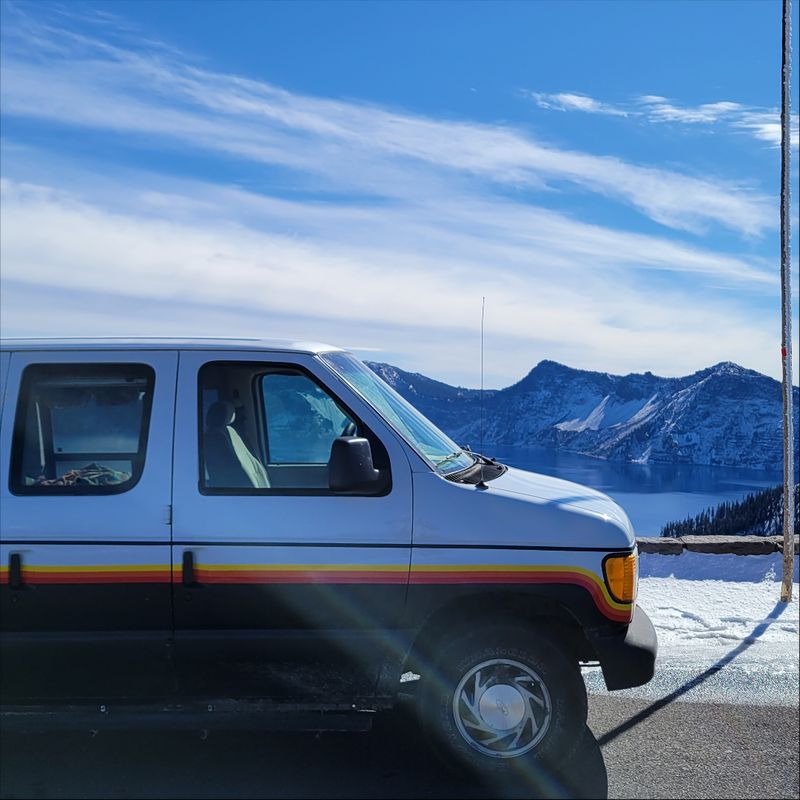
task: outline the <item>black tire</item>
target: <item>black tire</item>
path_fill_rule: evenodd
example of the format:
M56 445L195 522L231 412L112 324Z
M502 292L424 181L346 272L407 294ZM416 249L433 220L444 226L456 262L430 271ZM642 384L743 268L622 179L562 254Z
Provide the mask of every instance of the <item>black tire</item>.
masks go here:
M587 716L587 694L577 663L546 634L517 627L483 625L468 633L454 636L444 642L428 674L422 676L417 700L420 721L434 751L452 767L473 769L479 773L499 776L518 771L523 761L556 766L569 757L584 735ZM527 688L526 694L514 689Z

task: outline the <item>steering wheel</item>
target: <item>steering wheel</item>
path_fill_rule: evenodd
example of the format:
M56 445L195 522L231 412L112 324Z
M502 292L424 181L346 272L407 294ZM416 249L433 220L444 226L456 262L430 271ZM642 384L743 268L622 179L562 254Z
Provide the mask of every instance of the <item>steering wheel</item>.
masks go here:
M340 435L342 437L349 437L357 435L357 428L355 423L350 419L345 425Z

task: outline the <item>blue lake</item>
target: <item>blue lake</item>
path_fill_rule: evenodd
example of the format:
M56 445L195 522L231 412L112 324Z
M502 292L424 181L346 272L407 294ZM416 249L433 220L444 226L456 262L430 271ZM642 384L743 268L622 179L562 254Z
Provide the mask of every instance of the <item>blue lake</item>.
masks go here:
M692 465L642 465L606 461L550 449L494 445L487 445L484 449L487 455L493 456L505 464L583 484L608 494L624 508L640 536L658 536L663 525L667 522L684 519L720 502L739 499L751 492L782 484L781 472Z

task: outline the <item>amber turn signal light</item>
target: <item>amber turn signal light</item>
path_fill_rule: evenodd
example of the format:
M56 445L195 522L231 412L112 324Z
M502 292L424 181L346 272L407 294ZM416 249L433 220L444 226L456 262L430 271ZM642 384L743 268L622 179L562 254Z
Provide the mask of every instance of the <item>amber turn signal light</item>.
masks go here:
M603 563L604 578L610 594L615 601L622 603L631 603L635 600L638 574L637 563L637 554L634 552L629 554L607 556Z

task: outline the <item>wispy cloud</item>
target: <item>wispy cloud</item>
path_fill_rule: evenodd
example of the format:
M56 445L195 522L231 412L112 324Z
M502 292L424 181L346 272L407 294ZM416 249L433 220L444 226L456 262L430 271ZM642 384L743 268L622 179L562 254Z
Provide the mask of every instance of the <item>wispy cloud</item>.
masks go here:
M692 124L714 123L722 119L737 115L744 110L743 106L734 102L725 101L703 104L694 107L680 106L673 104L666 98L654 95L646 95L639 98L639 103L644 109L644 114L650 121L661 122L676 122Z
M514 191L520 187L556 188L569 185L625 203L662 225L697 232L712 224L755 236L774 226L773 201L747 185L629 162L619 158L553 147L509 126L436 119L364 104L295 94L268 83L202 69L161 50L137 50L27 21L24 28L7 32L3 55L2 105L7 114L114 132L161 138L196 148L305 172L356 190L384 195L403 192L423 172L426 183L456 178L488 182L490 191ZM33 52L27 39L31 35L52 45Z
M737 283L756 293L774 292L775 278L762 265L653 237L607 230L546 211L464 196L456 206L438 210L435 202L417 207L294 202L196 182L168 182L155 189L151 180L122 175L128 194L114 201L113 180L85 186L86 198L63 186L35 185L4 179L2 199L2 253L4 290L3 326L32 326L44 333L84 326L91 317L125 332L174 332L175 313L156 319L135 309L178 302L184 307L183 332L201 333L222 328L229 333L288 335L297 332L297 318L310 319L320 338L364 340L391 352L393 331L403 330L404 349L426 353L427 369L450 375L469 368L476 297L488 295L494 341L508 343L493 365L499 374L515 375L522 352L541 354L610 369L635 361L666 372L695 369L711 357L721 361L734 344L744 360L764 343L758 325L730 312L735 300L718 307L697 290L705 282ZM87 319L84 306L63 302L63 292L126 298L127 314L105 314L95 307ZM16 287L36 285L56 297L32 308L16 301ZM688 276L692 291L665 286L655 293L647 276L677 273ZM714 328L713 344L699 358L690 341ZM442 336L450 343L450 356L431 353Z
M626 117L650 123L667 123L693 126L700 129L709 130L723 128L735 133L747 133L756 139L776 147L780 145L781 138L780 115L777 109L749 106L726 100L691 106L678 104L665 97L657 95L643 95L626 102L613 105L583 94L571 93L546 94L525 90L523 94L531 98L540 107L548 110L571 111L620 117ZM790 120L790 137L792 146L796 148L800 139L800 124L795 113Z
M630 112L597 100L584 94L566 92L553 94L526 91L522 93L532 98L538 106L546 109L564 111L580 111L590 113L624 117L629 116Z
M730 131L749 133L753 138L777 148L781 142L780 112L776 109L757 108L730 101L722 101L694 106L679 106L662 97L649 95L639 98L639 102L647 119L652 122L663 122L705 126L723 125ZM790 119L790 140L792 147L797 148L800 141L800 125L798 115L794 113Z
M775 147L781 146L781 125L779 113L775 112L746 111L742 113L731 123L734 127L749 133L756 139L766 142ZM796 149L800 144L800 126L797 114L791 116L790 129L790 136L791 146Z

